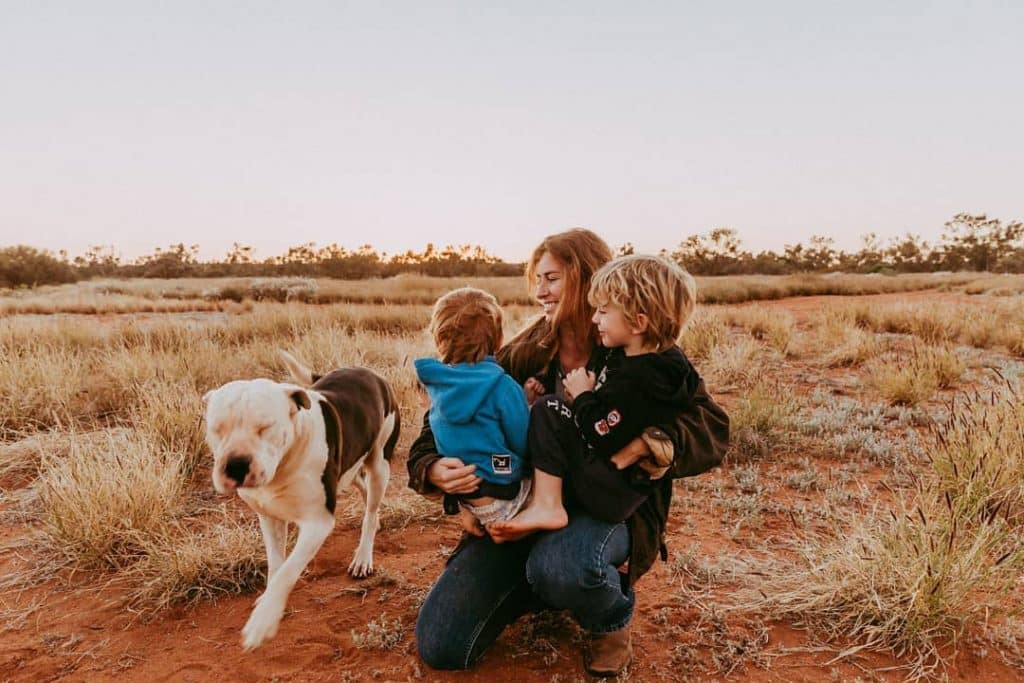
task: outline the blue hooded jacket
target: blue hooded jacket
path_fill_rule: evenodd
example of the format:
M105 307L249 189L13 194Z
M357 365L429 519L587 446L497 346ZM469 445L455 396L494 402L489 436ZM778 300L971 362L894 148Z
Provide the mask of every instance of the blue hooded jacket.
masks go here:
M428 418L438 452L477 466L476 474L486 481L498 484L509 484L520 480L526 448L529 410L523 389L490 355L480 362L447 365L433 358L422 358L415 361L415 369L431 400Z

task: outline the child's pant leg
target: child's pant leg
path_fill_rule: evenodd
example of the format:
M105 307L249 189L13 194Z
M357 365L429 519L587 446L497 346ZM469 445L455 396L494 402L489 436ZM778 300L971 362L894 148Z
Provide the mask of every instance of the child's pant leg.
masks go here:
M528 437L528 451L533 467L547 473L564 479L569 470L572 456L579 453L585 446L574 420L573 412L565 401L552 394L540 397L533 405L530 414Z

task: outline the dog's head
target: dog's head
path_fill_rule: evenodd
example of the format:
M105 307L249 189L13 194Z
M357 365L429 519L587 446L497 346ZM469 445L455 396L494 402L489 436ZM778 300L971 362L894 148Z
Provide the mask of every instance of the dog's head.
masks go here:
M232 381L210 392L203 397L206 404L206 440L214 456L212 476L214 487L220 493L232 493L239 487L257 487L272 481L285 454L290 450L296 437L296 426L299 412L311 408L310 395L302 388L292 384L279 383L264 379Z

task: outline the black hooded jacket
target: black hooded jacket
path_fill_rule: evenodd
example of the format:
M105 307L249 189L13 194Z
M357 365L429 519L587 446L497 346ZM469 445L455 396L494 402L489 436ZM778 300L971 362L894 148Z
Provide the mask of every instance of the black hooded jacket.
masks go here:
M675 416L690 408L700 382L700 376L678 346L674 346L664 351L627 356L619 349L609 351L604 367L597 373L598 384L595 390L584 392L575 398L572 407L576 422L584 439L592 452L602 459L608 459L641 434L646 426L671 422Z

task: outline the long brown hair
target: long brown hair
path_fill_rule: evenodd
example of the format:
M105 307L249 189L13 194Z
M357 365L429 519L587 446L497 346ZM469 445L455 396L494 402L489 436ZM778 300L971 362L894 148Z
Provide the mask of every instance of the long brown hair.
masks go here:
M551 323L542 314L513 337L498 353L497 359L517 381L522 382L541 371L557 354L559 341L558 330L567 325L578 334L585 333L586 348L593 348L597 342L596 330L591 320L594 312L587 299L592 276L601 266L612 258L612 251L605 241L591 231L583 228L574 228L545 238L535 249L526 270L526 282L528 290L533 290L537 264L547 252L563 266L562 294Z

